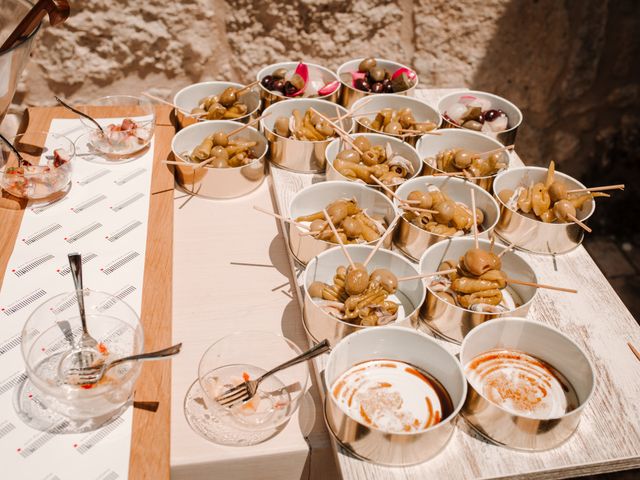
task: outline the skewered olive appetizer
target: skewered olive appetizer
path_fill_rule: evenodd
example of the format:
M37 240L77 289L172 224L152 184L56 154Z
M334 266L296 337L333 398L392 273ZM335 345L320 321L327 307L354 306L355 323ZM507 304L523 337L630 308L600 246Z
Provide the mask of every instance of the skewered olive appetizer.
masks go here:
M333 126L311 109L307 109L304 115L297 109L293 109L291 117L282 116L277 118L274 123L274 132L278 135L287 138L304 141L323 141L335 136L335 131Z
M391 186L399 185L415 173L414 167L410 161L394 151L388 142L384 147L379 145L373 146L365 136L357 136L353 142L355 147L362 152L362 156L356 149L346 149L339 152L333 162L333 167L341 174L350 180L363 182L372 185L377 184L371 177L373 176L386 185Z
M325 312L340 320L362 326L372 326L385 325L397 319L399 304L387 298L397 292L398 278L390 271L386 269L377 269L369 274L365 266L359 263L347 267L341 266L337 268L332 285L317 281L309 285L308 292Z
M191 110L191 114L201 114L201 118L212 120L226 119L233 120L244 116L249 113L249 108L242 100L242 93L238 94L241 89L233 87L228 87L220 95L211 95L203 98L198 102L198 106Z
M366 117L361 118L357 121L362 125L378 132L393 135L402 135L406 133L420 134L433 130L438 126L434 123L429 121L425 122L417 122L411 109L407 107L399 110L395 110L391 108L385 108L379 111L373 120Z
M453 260L446 260L439 266L439 271L455 269L455 271L447 274L435 276L431 279L430 287L439 297L448 302L466 309L485 312L495 312L510 309L505 303L502 292L507 284L507 275L501 270L502 266L500 257L492 252L476 248L470 248L457 262Z
M426 158L427 163L441 171L446 172L460 172L465 176L469 178L485 177L494 175L508 166L505 160L506 155L502 152L498 152L487 155L478 154L462 149L457 148L442 151L437 153L435 157Z
M555 163L551 161L548 169L546 178L544 182L532 183L528 186L520 186L514 190L506 189L498 193L500 200L509 208L515 211L520 212L531 218L547 223L564 223L575 222L577 211L581 209L586 202L597 197L608 197L608 194L599 192L569 193L565 183L555 178Z
M221 168L238 167L246 165L258 158L254 149L258 143L242 137L230 139L226 133L222 132L216 132L206 137L190 154L184 156L191 162L197 163L208 162L205 166L215 168Z
M443 115L445 119L460 127L485 133L497 133L509 129L509 119L506 113L499 109L493 108L491 101L485 98L479 98L468 94L460 96L457 102L450 106Z
M460 236L471 232L473 227L473 215L470 207L460 202L456 202L435 186L430 185L427 191L411 191L407 197L414 207L421 209L433 210L438 213L423 212L416 210L406 210L403 217L417 227L432 233L445 236ZM483 211L476 207L476 219L479 231L484 219Z
M352 77L344 83L352 85L355 89L366 92L375 93L399 93L410 89L416 84L417 76L413 71L406 68L400 68L394 72L385 69L377 62L375 58L369 57L361 61L356 72L351 72L344 75Z
M364 243L376 241L386 231L386 223L383 218L368 215L365 210L360 208L355 199L339 199L327 205L326 209L341 239L343 244ZM308 215L297 217L295 222L310 222L309 229L314 232L315 238L333 243L339 243L325 218L323 211L319 211Z
M279 68L275 70L269 75L267 75L260 80L261 85L267 90L288 97L304 97L306 98L329 95L339 88L339 83L337 80L324 78L322 71L312 66L300 62L295 69Z

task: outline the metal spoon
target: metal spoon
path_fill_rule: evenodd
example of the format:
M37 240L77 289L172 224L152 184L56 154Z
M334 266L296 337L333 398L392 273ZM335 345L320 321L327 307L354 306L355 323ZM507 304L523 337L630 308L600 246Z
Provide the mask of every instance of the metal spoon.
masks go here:
M9 140L1 134L0 135L0 139L13 151L16 156L18 160L18 166L26 165L30 167L31 163L23 158L21 154Z
M66 383L70 384L85 385L98 383L103 377L108 370L117 365L125 362L147 360L155 360L164 358L178 354L181 349L182 343L180 343L161 350L128 356L116 359L112 361L90 366L85 368L72 368L67 371Z
M100 131L104 134L104 131L101 125L93 118L89 115L75 108L61 100L59 97L55 96L56 101L62 106L80 116L81 116L94 123Z

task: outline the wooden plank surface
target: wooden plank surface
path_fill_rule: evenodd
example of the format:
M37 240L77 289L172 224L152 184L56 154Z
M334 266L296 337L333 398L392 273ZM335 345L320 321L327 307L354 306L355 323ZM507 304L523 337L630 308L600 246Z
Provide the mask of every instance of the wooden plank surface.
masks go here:
M345 480L395 480L425 478L467 479L474 478L548 478L553 479L596 474L640 467L640 365L626 344L628 340L640 345L640 328L584 248L580 247L570 253L556 257L531 255L519 252L534 268L541 283L569 286L580 291L576 296L558 292L540 291L528 317L560 329L583 348L595 367L597 384L594 395L584 411L578 430L564 445L550 451L531 453L516 451L490 444L474 433L462 419L457 420L457 429L449 444L440 455L420 465L403 468L392 468L371 464L357 459L335 444L339 468ZM288 217L290 200L301 189L321 180L322 176L297 174L272 168L273 193L280 213ZM422 90L416 94L435 107L439 97L453 90ZM459 346L438 339L445 348L455 354L459 352ZM291 262L293 278L300 278L300 269ZM314 362L319 372L323 367L326 357ZM522 163L515 153L511 160L516 167ZM300 305L303 299L301 289L296 289Z
M158 107L156 111L159 124L155 132L154 166L152 175L150 208L147 240L141 320L145 333L145 348L150 349L171 345L171 294L172 290L171 281L173 237L173 175L161 161L167 158L174 129L168 120L171 107ZM171 367L169 362L143 363L143 370L136 386L131 447L129 478L133 480L144 479L160 480L169 478ZM0 204L0 284L13 249L26 203L3 192ZM78 118L74 114L60 107L52 108L28 108L26 131L48 131L52 120L56 118Z

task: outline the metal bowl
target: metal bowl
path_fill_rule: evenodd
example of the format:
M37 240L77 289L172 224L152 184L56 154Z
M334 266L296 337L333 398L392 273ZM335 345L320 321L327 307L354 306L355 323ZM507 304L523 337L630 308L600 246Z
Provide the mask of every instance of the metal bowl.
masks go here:
M402 140L410 144L415 146L418 139L424 136L432 136L428 134L414 134L396 135L384 133L366 126L362 123L362 119L368 119L372 121L376 116L377 112L385 108L391 108L397 111L404 108L411 108L415 118L419 122L433 122L438 129L441 125L442 119L438 111L426 103L418 99L412 97L393 94L376 94L373 96L360 99L352 104L351 110L357 110L355 119L357 123L356 127L358 132L365 132L376 133ZM359 108L364 103L365 105Z
M414 330L391 326L365 330L355 333L342 341L332 349L324 371L325 384L329 389L342 374L354 365L371 360L387 359L405 362L419 368L435 378L446 390L452 402L452 414L433 426L419 432L403 433L389 433L377 428L359 422L342 410L329 391L325 401L325 419L329 430L341 445L359 458L381 464L397 466L405 466L423 462L435 456L446 446L454 431L455 421L467 395L467 384L460 366L456 358L430 337Z
M305 141L282 137L274 132L274 123L279 116L290 117L295 108L303 114L311 107L329 118L346 115L347 111L339 105L324 100L314 99L294 99L278 102L273 104L263 112L263 115L270 115L260 121L265 135L269 142L271 162L284 169L302 173L321 173L325 171L325 149L333 139L329 139L322 141ZM353 122L350 117L343 120L344 130L350 132L353 128Z
M577 395L577 404L574 409L556 418L538 419L514 413L492 402L470 382L467 394L467 400L461 413L466 421L479 433L493 443L517 449L533 451L545 450L557 447L569 438L577 429L581 414L592 395L595 385L595 378L593 366L584 352L576 343L559 331L541 323L521 318L503 318L482 325L475 329L465 338L460 351L460 362L464 366L477 356L492 349L501 348L513 349L533 356L556 368L568 381Z
M185 190L196 195L216 199L232 198L244 195L254 190L262 183L265 173L265 157L267 149L267 142L263 135L254 128L248 127L238 134L241 137L248 138L258 143L254 148L257 158L247 165L233 168L217 168L209 167L193 168L190 163L185 162L185 166L175 165L175 174L177 183ZM216 132L229 132L244 125L240 122L219 120L200 122L189 126L178 132L172 140L172 149L175 159L179 161L184 152L189 153L209 135Z
M461 178L425 176L427 177L418 177L408 181L401 185L396 192L399 198L406 200L411 191L428 191L428 186L433 185L444 191L453 201L463 203L471 208L471 190L475 192L476 207L484 213L484 219L481 226L482 230L479 234L479 238L488 238L498 221L499 217L499 209L497 203L488 192L473 183ZM403 214L394 236L394 243L399 249L417 263L427 248L436 243L451 238L451 237L429 232L417 226L405 219ZM399 201L394 198L394 204L400 209ZM473 236L472 231L465 236Z
M318 183L305 188L296 194L291 201L289 209L290 214L293 219L303 215L307 215L322 210L330 203L341 198L355 198L360 207L367 210L368 215L382 215L389 226L398 214L393 204L384 194L354 182L338 181L332 181ZM289 234L289 247L296 260L304 266L313 258L324 251L336 246L335 243L317 239L308 235L302 235L305 231L293 224L288 224ZM383 247L391 248L392 239L390 234L385 240Z
M354 103L362 98L381 94L375 94L370 92L366 92L353 88L351 80L351 72L358 70L358 66L364 58L360 58L345 62L338 68L337 73L338 78L341 82L342 88L340 99L340 104L349 109ZM401 68L406 68L415 71L407 66L400 63L389 60L376 58L376 64L392 73ZM411 88L402 92L394 93L396 95L413 96L416 87L419 83L419 79L416 71L416 82Z
M434 164L429 163L427 159L433 159L435 163L435 156L440 152L446 150L459 148L476 153L480 153L487 152L504 146L494 139L480 133L466 129L444 129L439 131L440 135L424 135L417 142L416 149L420 157L423 161L424 167L423 173L426 175L432 175L438 173L446 173L441 170L437 169ZM494 180L497 174L483 177L475 177L468 179L485 190L491 193ZM501 154L508 167L510 160L509 153L503 151Z
M321 253L309 262L303 274L303 283L305 292L303 324L310 337L317 341L327 338L332 346L337 344L339 340L354 332L371 328L377 329L382 327L371 327L355 325L338 319L323 311L315 301L308 293L308 286L315 281L322 281L326 283L332 283L337 267L348 264L341 247L335 247ZM397 301L401 304L395 324L408 324L417 320L419 309L425 298L425 290L420 280L410 280L401 282L396 293ZM393 272L398 277L418 275L416 267L399 254L386 250L380 249L374 255L368 266L370 272L378 268L385 268ZM348 250L354 262L363 262L374 247L363 245L346 245Z
M351 134L352 139L362 136L368 138L372 146L384 146L389 143L394 152L398 153L411 162L415 173L406 179L408 180L421 174L422 167L422 163L418 154L412 146L393 137L380 134L368 133ZM327 180L334 181L332 180L353 181L339 173L334 167L333 163L338 153L345 148L350 148L340 139L335 139L326 147L327 176ZM381 187L376 184L368 185L369 188L374 188L383 191ZM398 187L393 185L390 189L395 191Z
M545 182L548 169L540 167L522 167L508 170L501 173L496 177L494 184L495 195L501 212L500 219L495 230L498 235L509 243L514 243L520 249L539 254L559 254L568 252L580 245L584 237L584 233L581 227L574 223L546 223L509 209L497 194L505 189L514 189L522 185L527 185L531 182ZM595 201L589 199L576 213L576 218L584 222L591 217L595 210ZM567 175L556 171L555 177L562 180L569 189L578 189L587 188L582 183Z
M281 94L268 90L262 86L261 82L264 77L271 74L279 68L284 68L293 71L300 62L292 61L287 62L282 62L270 65L262 69L257 73L256 78L259 82L260 97L263 103L261 108L265 109L277 102L292 99L305 99L309 98L320 99L335 103L338 101L341 85L329 95L303 98L301 97L287 97ZM336 74L332 71L322 66L306 62L304 62L310 69L315 69L320 72L323 78L328 83L334 81L338 81Z
M516 316L525 317L537 294L537 288L528 286L509 284L504 290L512 296L519 306L511 310L498 313L486 313L473 311L447 302L439 297L431 288L427 286L427 299L420 311L420 316L417 325L420 329L426 327L447 340L459 344L472 329L485 322L499 317ZM474 247L474 239L468 237L451 239L437 243L428 248L420 259L419 269L421 273L437 272L442 261L449 259L458 260L469 249ZM502 256L502 270L511 278L538 283L536 274L532 267L523 259L511 250ZM489 250L491 243L487 240L482 239L478 241L481 249ZM503 245L494 244L494 252L498 253L506 249ZM429 285L429 279L425 279L425 284Z
M511 145L515 143L517 131L523 120L523 115L519 108L511 102L499 96L490 93L479 91L462 91L449 94L443 97L438 104L438 110L443 118L443 128L463 128L458 125L448 120L445 116L447 109L452 105L457 102L461 95L472 95L479 98L491 100L493 108L499 109L505 112L509 119L509 128L501 132L491 133L481 133L495 139L504 145Z
M185 114L184 111L190 112L194 108L198 106L200 100L208 96L221 94L226 89L230 87L240 89L246 86L241 84L232 82L213 81L193 84L183 88L174 95L173 103L182 110L174 109L179 128L184 128L199 121L206 121L206 119L200 120L195 117L191 117ZM256 117L260 106L260 100L259 95L255 90L251 89L241 94L240 97L247 106L248 110L247 114L234 120L239 122L246 123L251 119Z

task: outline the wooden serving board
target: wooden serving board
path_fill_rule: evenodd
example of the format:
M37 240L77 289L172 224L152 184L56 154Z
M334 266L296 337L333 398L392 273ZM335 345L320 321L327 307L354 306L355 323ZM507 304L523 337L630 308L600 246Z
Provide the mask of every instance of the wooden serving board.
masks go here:
M141 320L145 334L145 350L159 349L172 343L172 303L173 193L174 182L172 173L161 161L167 159L171 151L170 144L175 131L169 119L171 107L158 107L156 111L155 145L145 265ZM170 478L169 453L170 446L171 366L169 362L145 362L135 392L129 475L131 480L144 479L162 480ZM0 286L20 228L26 202L2 192L0 203ZM52 120L58 118L78 118L73 114L60 107L50 108L28 108L22 131L48 131Z
M577 431L566 443L550 451L530 453L517 451L491 444L481 438L461 419L457 419L457 429L449 443L439 455L420 465L402 468L381 466L359 460L333 442L339 469L345 480L366 480L501 478L554 479L610 472L640 467L640 364L628 347L627 340L640 345L640 328L584 248L581 246L570 253L553 257L519 253L535 270L540 282L578 289L576 295L541 290L529 313L528 317L560 329L582 347L595 367L597 385L593 396L584 411ZM272 191L279 213L288 217L290 201L299 190L324 179L321 175L298 174L276 168L271 168ZM435 107L439 98L454 90L419 90L416 95ZM301 270L289 252L292 275L300 288ZM315 360L318 384L322 385L321 373L327 356ZM450 352L457 354L460 346L437 339ZM513 152L511 165L522 166L520 158ZM298 305L303 305L303 290L297 288Z

